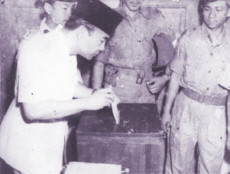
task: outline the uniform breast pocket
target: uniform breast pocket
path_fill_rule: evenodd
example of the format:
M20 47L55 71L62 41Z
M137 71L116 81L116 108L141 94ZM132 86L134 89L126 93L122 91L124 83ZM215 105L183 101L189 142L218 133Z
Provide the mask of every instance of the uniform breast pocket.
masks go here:
M121 45L125 45L126 43L126 39L124 35L114 35L111 39L108 44L110 47L115 47Z

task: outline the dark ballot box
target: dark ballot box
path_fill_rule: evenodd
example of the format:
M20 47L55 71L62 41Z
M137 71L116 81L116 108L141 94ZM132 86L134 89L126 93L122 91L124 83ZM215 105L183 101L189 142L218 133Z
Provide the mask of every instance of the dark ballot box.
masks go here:
M159 120L156 106L152 104L120 104L119 107L121 115L120 125L115 124L111 109L107 108L97 111L88 111L83 113L76 133L77 149L77 160L83 162L107 163L123 165L122 167L130 169L130 173L135 174L163 174L163 169L165 157L165 141L160 126L160 120Z

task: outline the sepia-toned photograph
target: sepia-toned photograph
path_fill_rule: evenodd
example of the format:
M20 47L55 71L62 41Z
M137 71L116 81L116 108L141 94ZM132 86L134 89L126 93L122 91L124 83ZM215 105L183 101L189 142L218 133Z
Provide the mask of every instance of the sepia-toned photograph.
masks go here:
M230 0L0 0L0 174L230 174L230 15Z

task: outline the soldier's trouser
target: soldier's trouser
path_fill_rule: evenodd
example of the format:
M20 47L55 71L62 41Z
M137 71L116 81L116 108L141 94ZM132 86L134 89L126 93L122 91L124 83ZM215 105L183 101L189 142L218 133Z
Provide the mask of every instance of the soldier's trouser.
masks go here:
M171 138L170 139L172 166L173 174L187 174L194 173L194 159L195 148L198 144L198 172L201 174L220 174L221 165L223 161L224 152L226 137L226 125L225 110L225 106L218 106L202 104L189 98L180 92L176 99L172 112L173 119L172 120Z

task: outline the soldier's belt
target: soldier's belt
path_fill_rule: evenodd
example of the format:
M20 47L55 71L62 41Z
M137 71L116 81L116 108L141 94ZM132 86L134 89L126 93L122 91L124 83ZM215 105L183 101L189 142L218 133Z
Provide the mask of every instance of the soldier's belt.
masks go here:
M209 105L213 105L220 106L225 105L227 100L227 96L223 97L216 97L201 95L198 93L192 90L185 88L183 88L182 91L186 96L193 100L197 101L197 102Z
M142 84L144 80L145 74L146 73L142 70L130 69L122 68L111 65L107 65L106 68L105 73L106 71L106 79L114 78L116 79L120 79L118 78L133 82L138 84Z

